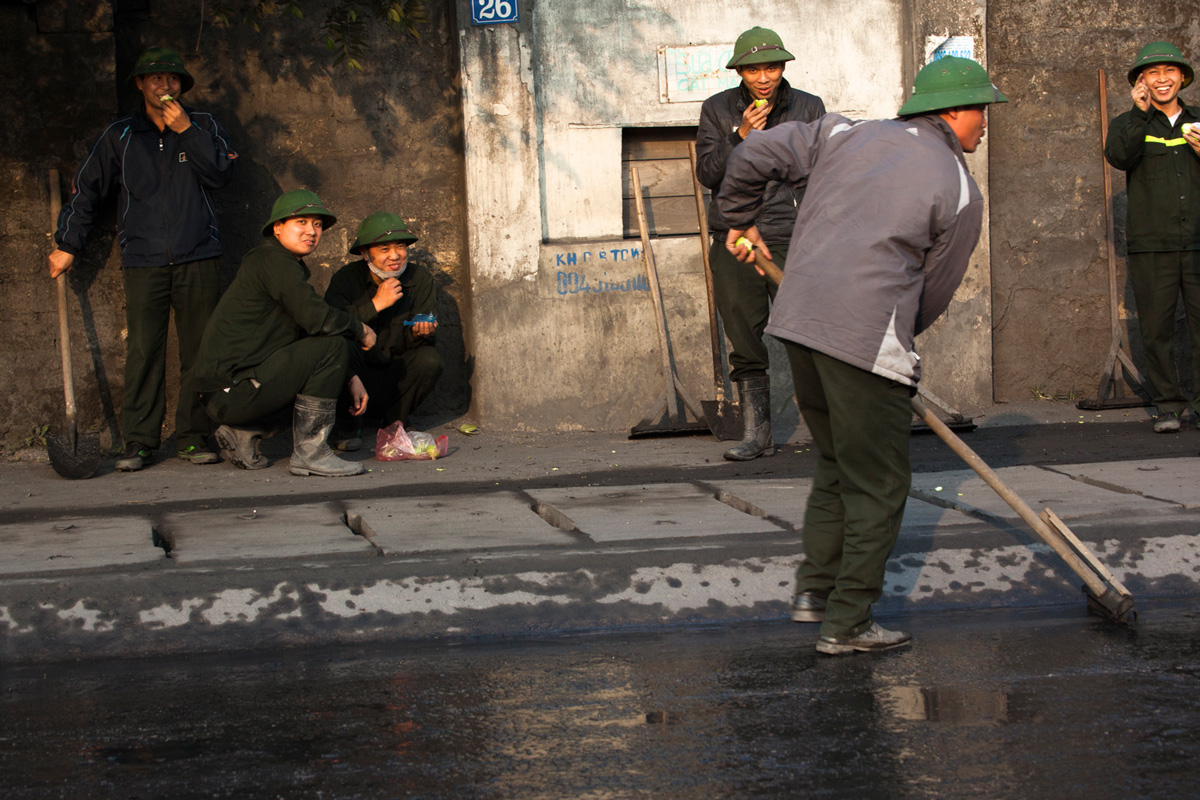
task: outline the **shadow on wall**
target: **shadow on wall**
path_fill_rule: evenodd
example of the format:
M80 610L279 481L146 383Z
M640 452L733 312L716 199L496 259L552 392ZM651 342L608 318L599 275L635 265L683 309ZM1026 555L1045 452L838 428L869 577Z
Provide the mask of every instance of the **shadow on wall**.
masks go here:
M469 408L473 365L467 357L461 301L450 291L467 286L465 257L460 210L462 137L453 8L431 3L420 43L379 29L370 35L367 73L352 73L333 65L315 36L316 20L289 20L259 34L244 25L225 30L207 23L203 1L187 0L170 9L137 2L118 4L113 22L118 110L108 118L76 122L69 137L75 154L51 153L51 163L59 162L65 189L85 149L111 120L131 112L140 99L124 83L140 53L149 45L177 48L197 83L185 99L187 105L213 114L224 127L239 158L233 184L212 194L221 229L223 250L222 279L225 287L233 280L243 255L262 240L260 229L277 195L301 186L317 189L348 226L379 206L421 210L423 224L451 258L424 253L438 283L440 298L438 348L446 361L445 375L421 409L427 415L452 418ZM115 447L121 440L119 427L124 346L120 330L124 298L118 274L102 276L101 269L120 270L119 250L113 245L115 222L110 201L70 279L81 310L91 363L75 366L83 425L106 428ZM167 347L167 427L173 424L178 385L178 348L172 327ZM331 236L316 255L338 267L345 254ZM108 316L94 314L95 292L102 288L110 306ZM441 193L430 203L422 193Z

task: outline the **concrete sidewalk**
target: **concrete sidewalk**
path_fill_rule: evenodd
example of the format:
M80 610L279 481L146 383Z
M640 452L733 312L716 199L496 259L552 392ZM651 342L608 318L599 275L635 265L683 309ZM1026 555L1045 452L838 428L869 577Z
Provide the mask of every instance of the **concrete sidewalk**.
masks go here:
M814 459L802 437L795 437L776 458L734 465L720 459L725 445L704 437L630 441L608 435L486 436L455 436L451 456L434 462L375 463L369 475L345 479L296 478L287 473L286 442L267 443L273 466L255 473L170 460L133 475L107 471L88 481L64 482L45 465L0 464L0 661L22 661L445 637L498 636L783 618L802 547L799 532ZM938 609L1073 604L1084 614L1079 581L988 487L960 463L955 468L916 472L905 520L879 609L883 615ZM1200 578L1197 526L1200 520L1200 457L1180 455L1132 460L1002 466L998 473L1035 511L1051 506L1138 597L1196 594ZM1172 440L1197 451L1200 435L1188 430Z

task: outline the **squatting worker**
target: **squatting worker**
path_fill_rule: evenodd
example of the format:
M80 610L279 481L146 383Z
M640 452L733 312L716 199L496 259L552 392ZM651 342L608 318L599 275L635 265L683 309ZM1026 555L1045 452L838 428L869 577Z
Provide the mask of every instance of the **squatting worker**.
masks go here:
M791 123L752 135L731 155L718 203L732 227L726 245L743 261L754 256L736 241L743 236L770 254L753 222L759 215L764 191L774 182L808 182L807 197L800 207L783 280L766 330L786 344L800 408L820 454L804 518L804 560L799 567L791 617L798 622L821 622L817 650L830 655L884 649L909 643L908 632L886 630L873 621L871 607L881 594L886 561L895 545L910 485L909 442L913 395L921 375L913 337L930 326L947 307L965 271L982 227L983 199L963 159L980 145L986 126L986 105L1006 101L976 61L948 56L920 70L911 96L894 120L854 121L833 113L811 124Z
M345 476L362 473L362 465L335 457L327 442L335 422L337 398L347 383L355 415L364 412L369 398L360 380L349 373L350 355L356 339L365 350L375 345L376 337L372 328L329 304L309 285L310 272L302 259L317 248L323 232L337 221L313 191L296 190L280 195L262 229L263 243L249 251L243 259L238 274L221 299L205 331L195 369L195 381L209 415L220 425L214 433L225 458L241 468L254 469L269 466L257 447L263 431L253 424L257 419L293 403L293 449L289 469L295 475Z
M174 309L179 351L181 382L175 422L177 456L196 464L216 463L217 455L208 450L209 421L187 379L206 323L220 296L221 236L209 193L230 183L237 154L232 151L225 131L212 115L180 104L180 98L195 85L180 56L168 48L150 48L140 55L127 83L141 97L136 111L107 127L75 174L68 201L62 209L55 235L56 248L49 257L51 279L69 270L83 249L102 204L118 188L117 233L121 248L126 304L127 339L122 414L124 450L114 466L121 471L138 471L152 459L152 452L160 446L165 405L165 361L170 313Z
M736 70L742 84L708 98L702 106L697 138L697 169L699 180L715 194L721 189L728 159L752 131L771 129L785 121L814 122L826 113L822 98L791 87L783 75L786 62L794 59L775 32L757 26L739 35L727 68ZM729 460L746 460L775 454L771 430L770 383L768 375L768 353L763 336L776 286L731 256L723 244L730 226L715 202L708 210L708 227L713 237L710 252L715 301L732 348L729 357L731 379L737 388L744 429L743 440L723 454ZM768 184L755 222L761 235L783 264L805 186L803 181L791 185L774 181Z
M433 277L426 265L409 261L409 246L418 240L399 215L381 211L364 218L349 252L362 257L341 268L332 278L324 298L333 307L347 310L353 318L369 323L378 333L374 348L352 352L351 371L361 379L371 399L366 414L379 418L385 426L400 421L407 429L411 413L432 390L443 371L443 361L435 346L437 295ZM351 451L362 445L358 434L342 419L342 436L334 435L334 447ZM350 408L349 396L344 392L340 409Z
M1156 412L1153 430L1161 434L1180 430L1180 416L1191 406L1193 414L1200 415L1200 126L1200 113L1177 97L1194 79L1194 70L1175 46L1165 42L1154 42L1141 49L1128 73L1134 107L1111 121L1104 154L1111 165L1126 172L1128 197L1127 226L1129 270L1145 352L1148 379ZM1191 338L1192 390L1188 398L1180 386L1173 349L1177 300L1181 291Z

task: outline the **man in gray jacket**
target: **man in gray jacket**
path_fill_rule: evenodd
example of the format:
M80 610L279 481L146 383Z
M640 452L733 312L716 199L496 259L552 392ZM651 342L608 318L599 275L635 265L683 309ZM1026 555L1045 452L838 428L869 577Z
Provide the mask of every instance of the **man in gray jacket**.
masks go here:
M908 450L912 413L910 402L921 374L913 339L945 311L966 269L982 227L983 199L967 168L963 153L974 152L984 136L987 104L1008 101L991 83L982 65L969 59L949 57L930 63L917 74L912 95L893 120L854 121L832 113L810 124L790 123L751 136L730 156L718 205L731 224L726 247L742 262L754 255L737 241L743 236L771 257L754 222L769 182L807 182L807 197L799 210L782 283L766 330L786 345L801 412L821 454L804 520L805 559L799 567L791 617L798 622L821 622L817 651L828 654L880 650L908 644L910 633L886 630L873 621L870 607L881 595L886 561L896 541L911 480Z

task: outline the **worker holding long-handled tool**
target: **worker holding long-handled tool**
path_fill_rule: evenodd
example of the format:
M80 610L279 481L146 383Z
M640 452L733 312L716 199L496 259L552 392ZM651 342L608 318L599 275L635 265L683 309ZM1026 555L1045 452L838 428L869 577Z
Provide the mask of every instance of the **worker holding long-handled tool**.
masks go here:
M798 622L821 622L817 651L833 655L908 645L910 633L884 629L873 620L870 607L881 595L886 561L895 545L911 481L908 449L912 414L911 399L921 375L913 338L944 312L967 267L982 227L983 197L967 169L964 154L975 151L984 136L987 104L1006 102L979 63L951 56L925 66L916 77L913 93L894 120L854 121L833 113L814 123L789 123L752 135L731 154L717 204L731 225L726 247L742 262L756 258L749 245L770 254L754 224L768 182L808 182L806 201L800 206L782 283L766 331L785 342L800 409L821 455L804 519L805 558L799 567L791 617Z

